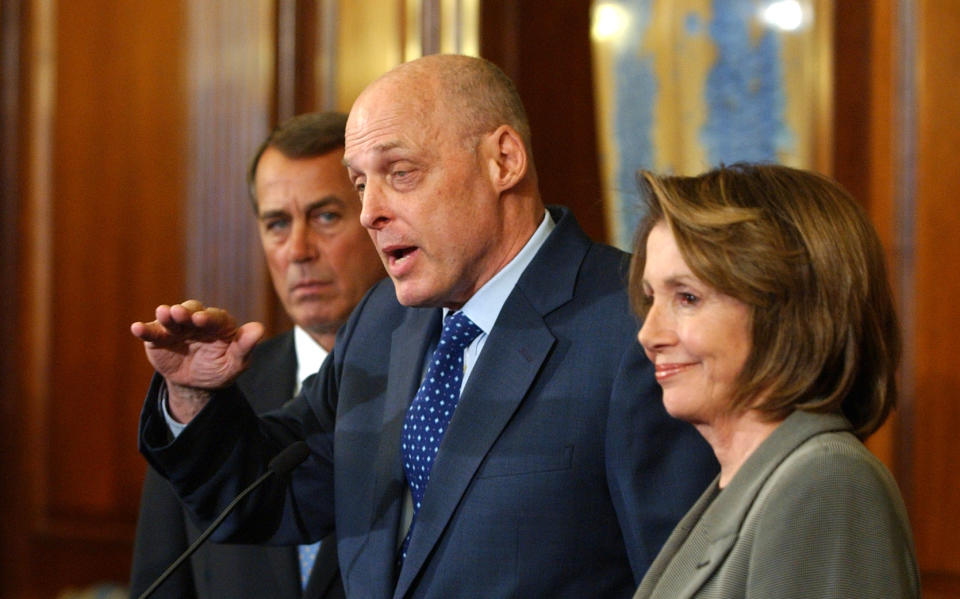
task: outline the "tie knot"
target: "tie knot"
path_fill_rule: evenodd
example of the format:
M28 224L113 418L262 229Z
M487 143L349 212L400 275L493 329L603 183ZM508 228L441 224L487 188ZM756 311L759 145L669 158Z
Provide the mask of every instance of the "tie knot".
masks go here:
M462 351L483 331L479 327L468 318L464 313L458 311L448 315L444 321L440 341L440 345L445 347L451 351Z

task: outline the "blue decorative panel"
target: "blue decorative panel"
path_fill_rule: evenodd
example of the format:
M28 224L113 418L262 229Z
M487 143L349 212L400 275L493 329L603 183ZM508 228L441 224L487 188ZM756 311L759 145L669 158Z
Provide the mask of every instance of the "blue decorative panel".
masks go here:
M631 237L640 218L634 180L638 168L692 175L720 164L740 161L777 162L805 167L817 166L816 148L825 144L814 139L815 131L826 129L818 121L825 118L822 68L828 68L821 57L830 55L818 40L830 39L814 27L814 3L800 0L604 0L593 3L593 32L601 164L606 187L608 222L616 244L629 250Z

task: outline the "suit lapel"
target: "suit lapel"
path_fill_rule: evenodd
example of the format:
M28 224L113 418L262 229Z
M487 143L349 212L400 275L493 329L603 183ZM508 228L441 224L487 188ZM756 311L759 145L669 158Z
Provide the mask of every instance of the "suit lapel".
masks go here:
M432 470L422 507L417 517L416 532L411 541L397 587L396 597L402 597L438 541L482 462L527 393L555 340L536 312L526 303L515 301L510 310L504 309L495 329L489 337L464 389L440 448Z
M342 596L340 593L333 595L332 590L338 586L339 572L338 562L335 558L337 550L337 542L336 535L332 533L323 539L305 589L302 594L303 599L319 599Z
M361 525L368 531L361 546L349 555L344 554L341 542L341 567L345 576L360 577L364 579L357 587L370 589L379 586L371 596L388 597L393 594L395 577L390 569L396 561L397 540L404 494L404 478L399 450L402 425L406 410L419 385L425 355L432 341L439 336L441 309L409 310L402 324L392 333L389 370L382 408L380 431L376 452L368 457L372 467L373 485L361 485L362 491L354 495L356 509L367 510ZM349 563L349 571L342 569ZM372 572L383 573L371 576Z
M286 547L266 547L265 552L268 558L271 572L275 579L277 586L280 590L280 597L299 597L301 593L299 563L297 549L294 545Z
M440 539L481 464L528 393L556 340L543 319L549 313L572 298L577 274L589 243L567 211L560 209L553 212L556 228L526 270L505 303L464 388L434 465L404 564L399 576L395 597L403 597ZM398 448L400 431L398 426L393 446ZM419 384L419 370L413 393Z
M692 573L680 586L678 592L674 596L678 599L685 599L694 597L702 586L724 562L724 560L738 538L737 531L733 530L717 539L711 540L706 546L693 567Z

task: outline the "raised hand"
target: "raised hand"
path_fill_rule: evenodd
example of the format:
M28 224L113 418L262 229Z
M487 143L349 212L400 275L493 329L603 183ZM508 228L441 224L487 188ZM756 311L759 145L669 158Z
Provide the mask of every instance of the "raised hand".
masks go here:
M131 324L131 332L144 342L147 358L156 370L167 382L171 415L180 422L188 422L209 401L210 391L230 384L244 369L251 350L263 335L263 325L254 322L238 327L230 314L220 308L206 307L197 300L189 300L180 304L157 306L155 320L148 323L138 322Z

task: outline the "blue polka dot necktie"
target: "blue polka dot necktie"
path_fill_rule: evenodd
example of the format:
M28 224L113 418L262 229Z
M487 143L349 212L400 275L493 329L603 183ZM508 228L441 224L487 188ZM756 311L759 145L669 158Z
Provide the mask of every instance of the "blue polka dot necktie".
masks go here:
M464 367L463 360L464 349L483 331L461 312L454 312L445 319L439 343L433 354L425 376L406 414L403 426L401 452L404 470L412 495L414 512L412 521L401 550L401 560L405 559L407 549L439 446L459 399Z
M309 545L298 545L298 552L301 577L301 587L305 589L321 543L317 542Z

